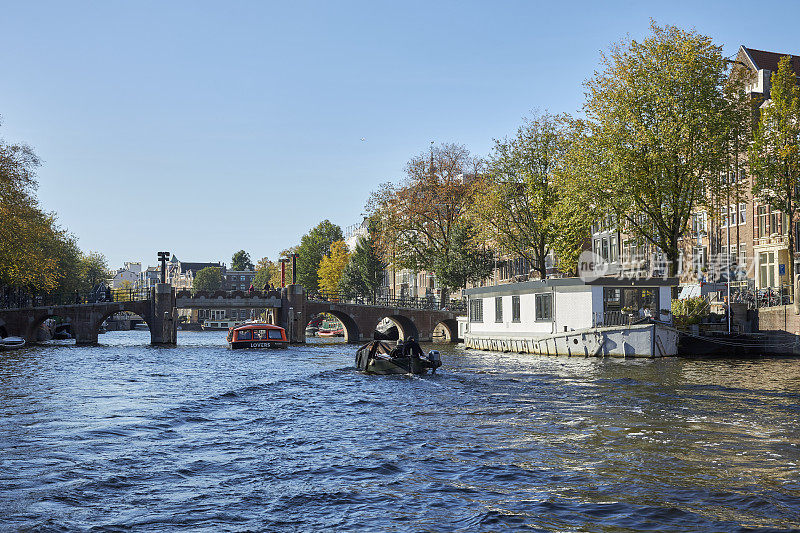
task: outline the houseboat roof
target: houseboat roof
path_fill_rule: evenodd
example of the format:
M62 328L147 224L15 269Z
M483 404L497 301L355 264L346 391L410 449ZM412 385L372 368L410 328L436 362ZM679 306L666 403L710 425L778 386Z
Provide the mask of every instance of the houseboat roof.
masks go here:
M655 277L647 279L634 279L614 277L601 277L591 281L587 281L578 277L570 277L568 278L553 278L515 283L511 283L465 289L464 294L471 296L481 296L537 292L544 288L595 286L614 287L650 287L677 286L680 282L676 277L665 278Z

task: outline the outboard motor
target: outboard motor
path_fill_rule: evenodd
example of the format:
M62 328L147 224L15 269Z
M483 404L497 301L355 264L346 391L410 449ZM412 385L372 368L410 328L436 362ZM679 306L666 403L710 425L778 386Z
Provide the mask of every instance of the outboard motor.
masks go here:
M440 353L438 350L431 350L428 354L428 359L431 364L431 373L435 373L436 369L442 364Z

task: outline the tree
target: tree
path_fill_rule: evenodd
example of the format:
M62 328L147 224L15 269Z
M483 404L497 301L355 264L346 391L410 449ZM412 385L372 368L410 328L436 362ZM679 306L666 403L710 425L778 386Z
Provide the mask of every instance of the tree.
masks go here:
M385 256L391 255L393 262L401 268L409 268L415 271L431 270L435 272L445 264L444 258L451 256L453 232L465 219L472 205L474 189L482 169L481 161L472 157L464 146L452 144L444 144L432 147L429 153L423 153L411 159L406 166L406 180L398 187L386 183L373 194L367 205L369 217L378 220L377 229L380 233L379 241ZM447 286L443 284L445 300Z
M553 115L546 112L526 119L512 140L496 140L494 149L489 161L489 173L483 193L477 195L475 204L478 223L484 238L501 249L510 251L528 260L544 279L547 275L546 259L556 238L557 220L555 209L558 196L555 179L555 175L563 165L567 136L565 132L569 118L564 115ZM473 254L477 260L482 254Z
M436 258L434 266L438 281L441 285L455 289L465 289L468 282L475 283L491 275L494 265L493 253L489 250L478 248L473 244L478 233L470 222L464 222L455 227L452 232L452 244L446 255Z
M679 242L688 227L694 207L705 199L708 186L707 177L719 170L725 129L725 102L723 87L726 77L726 63L721 49L708 37L672 26L660 27L652 23L650 36L642 42L627 40L613 47L610 53L602 57L603 69L586 83L587 100L584 106L597 155L592 161L598 166L590 173L597 181L584 180L585 186L590 187L597 202L615 215L622 230L648 241L661 249L668 260L670 276L678 272Z
M223 282L221 270L219 267L205 267L196 274L193 281L193 288L197 290L211 291L218 290L222 287L222 282Z
M800 186L800 93L796 81L796 75L791 68L790 57L786 56L780 59L778 71L772 75L770 93L770 99L762 109L755 136L748 152L750 168L754 176L753 194L762 202L770 205L774 209L779 210L788 217L788 271L790 280L794 281L794 256L795 244L793 227L795 217L798 212L798 186Z
M348 294L357 294L363 296L369 296L374 303L377 292L383 284L387 264L382 258L378 250L376 223L370 222L368 234L358 239L354 250L340 280L339 291Z
M279 267L273 262L266 257L262 257L255 266L255 271L256 273L254 277L253 284L255 288L260 289L269 283L272 284L272 280L277 271L279 277Z
M329 254L324 256L320 262L318 271L319 285L320 289L327 292L336 292L344 270L348 263L350 258L346 245L342 239L331 244Z
M600 153L593 144L597 140L587 134L587 124L580 120L572 120L569 128L565 132L568 138L563 164L556 170L555 183L558 194L558 202L553 206L552 218L554 226L554 236L552 247L558 262L559 271L571 274L577 274L579 256L584 251L591 232L591 226L606 214L598 203L594 189L586 186L587 182L596 182L599 178L591 172L602 167L597 158Z
M314 292L318 290L318 271L321 259L330 252L331 246L334 242L344 240L341 228L326 219L320 223L301 238L301 242L297 250L297 282L309 292Z
M231 261L231 269L237 271L246 271L253 270L254 266L251 259L249 254L243 250L240 250L233 254Z
M93 290L108 279L109 275L109 270L106 258L102 253L96 252L90 252L81 258L81 267L84 289L87 290Z

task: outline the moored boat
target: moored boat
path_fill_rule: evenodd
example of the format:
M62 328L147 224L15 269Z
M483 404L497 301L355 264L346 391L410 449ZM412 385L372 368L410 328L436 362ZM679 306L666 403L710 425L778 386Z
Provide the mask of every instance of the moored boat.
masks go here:
M228 332L227 341L231 349L258 348L286 348L289 343L284 328L275 325L263 323L250 323L236 327L231 327Z
M18 349L24 347L26 343L25 339L21 337L9 336L10 337L0 338L0 350L9 350Z
M205 320L202 325L202 329L205 331L218 331L227 330L233 327L236 327L244 324L244 321L224 320Z
M442 364L439 352L434 350L425 355L402 355L401 350L384 341L372 341L359 348L356 353L356 364L360 371L375 374L425 374L430 369L433 373Z

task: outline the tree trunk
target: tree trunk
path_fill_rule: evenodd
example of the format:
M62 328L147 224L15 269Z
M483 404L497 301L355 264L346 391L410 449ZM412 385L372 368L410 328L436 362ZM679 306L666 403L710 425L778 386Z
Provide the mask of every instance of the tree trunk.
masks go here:
M787 216L788 234L788 256L789 292L790 297L792 302L794 302L794 250L795 246L793 229L794 223L794 206L790 197L788 204Z

